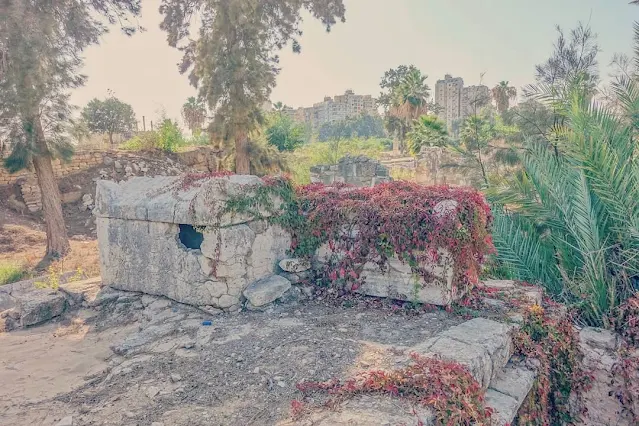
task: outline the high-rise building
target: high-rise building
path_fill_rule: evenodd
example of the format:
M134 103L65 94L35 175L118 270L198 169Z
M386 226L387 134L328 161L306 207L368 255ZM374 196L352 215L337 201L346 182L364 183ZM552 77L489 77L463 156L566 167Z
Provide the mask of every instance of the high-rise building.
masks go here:
M446 74L444 80L438 80L435 87L435 102L440 108L438 115L442 120L446 122L449 128L455 120L462 118L461 97L464 83L461 77L454 78L450 75Z
M474 114L479 113L480 109L491 101L490 89L486 86L482 85L464 87L463 79L459 77L454 78L450 75L446 74L444 79L437 81L435 88L435 102L440 108L438 115L440 119L446 122L450 132L455 121L462 119Z
M377 111L375 99L370 95L356 95L352 90L348 90L342 95L337 95L333 98L326 96L322 102L315 103L312 107L302 107L283 111L288 115L297 121L309 124L316 128L325 123L339 121L365 114L376 115Z

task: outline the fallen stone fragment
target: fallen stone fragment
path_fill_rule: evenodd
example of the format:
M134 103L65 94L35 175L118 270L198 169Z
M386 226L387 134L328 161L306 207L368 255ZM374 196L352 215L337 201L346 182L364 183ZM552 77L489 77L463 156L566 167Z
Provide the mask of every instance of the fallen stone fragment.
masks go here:
M308 259L294 258L288 258L280 261L279 265L281 269L287 272L293 273L297 273L306 271L310 269L311 265Z
M22 294L18 301L19 310L21 314L20 322L22 327L36 325L49 320L62 314L66 307L66 300L64 296L55 290L35 290Z
M258 307L266 305L278 299L287 291L291 288L291 283L283 277L276 275L272 275L272 276L255 281L246 288L243 293L253 307Z

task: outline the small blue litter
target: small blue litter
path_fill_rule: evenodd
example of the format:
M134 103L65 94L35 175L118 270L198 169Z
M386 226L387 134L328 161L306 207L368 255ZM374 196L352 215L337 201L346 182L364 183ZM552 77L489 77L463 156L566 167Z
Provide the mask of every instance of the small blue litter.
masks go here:
M210 326L212 325L212 321L208 320L204 320L206 321L202 321L202 325L205 326Z

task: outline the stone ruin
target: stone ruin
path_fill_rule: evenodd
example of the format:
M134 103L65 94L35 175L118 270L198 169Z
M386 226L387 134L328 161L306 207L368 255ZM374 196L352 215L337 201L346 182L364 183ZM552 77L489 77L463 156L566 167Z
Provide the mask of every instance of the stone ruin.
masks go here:
M248 308L263 306L283 296L292 286L310 277L312 263L321 265L334 255L327 244L320 247L312 261L286 258L292 238L284 229L268 222L269 213L264 211L260 220L240 214L224 213L225 204L231 195L252 193L256 185L263 185L262 180L254 176L231 175L224 177L202 179L190 188L183 188L182 179L175 177L137 177L121 183L98 181L95 212L97 219L99 249L103 283L113 288L167 297L176 301L209 309L238 310L245 303ZM366 264L363 271L364 283L357 291L362 294L439 305L449 305L457 296L453 282L454 266L446 253L441 253L438 263L425 266L433 276L433 282L426 283L413 272L410 266L392 257L384 270L374 263ZM447 210L443 205L440 213L445 214Z
M108 181L99 181L96 196L96 210L100 256L103 283L117 289L142 292L170 298L179 302L198 306L234 310L239 309L243 291L251 284L272 276L278 261L283 260L290 245L290 237L280 227L269 225L265 220L255 221L241 215L220 215L229 196L244 191L248 186L262 184L258 177L238 175L202 181L200 185L186 190L173 187L181 181L173 177L135 178L120 184ZM279 281L285 292L291 284Z
M329 185L336 183L345 183L354 185L360 187L373 186L376 184L392 180L389 175L388 169L376 160L363 156L358 156L354 157L346 156L338 160L338 164L332 165L320 165L311 167L310 171L312 183L323 183Z

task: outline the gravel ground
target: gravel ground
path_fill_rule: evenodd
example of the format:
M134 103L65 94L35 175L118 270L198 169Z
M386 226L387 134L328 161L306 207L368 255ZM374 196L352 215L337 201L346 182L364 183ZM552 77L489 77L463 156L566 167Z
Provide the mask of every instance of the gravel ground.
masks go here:
M129 294L101 307L101 311L86 320L90 327L89 335L117 336L109 344L113 352L99 369L72 390L37 401L25 398L23 403L15 403L3 408L0 402L0 424L13 425L31 424L54 425L62 417L73 416L74 425L177 425L275 425L289 418L290 401L299 396L294 384L304 380L323 380L348 376L359 370L393 366L397 354L463 320L440 310L412 314L375 302L362 301L348 302L349 308L327 300L314 300L276 306L265 312L244 312L234 315L209 315L186 306L148 296L137 296ZM137 330L124 336L113 331L124 327ZM211 321L211 325L203 325L203 321ZM35 376L32 380L47 380Z

